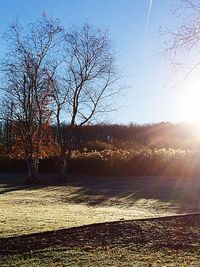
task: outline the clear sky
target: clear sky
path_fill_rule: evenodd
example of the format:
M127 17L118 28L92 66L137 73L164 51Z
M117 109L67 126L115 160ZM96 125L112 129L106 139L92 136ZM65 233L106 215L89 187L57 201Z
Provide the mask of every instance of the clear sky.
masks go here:
M12 21L17 17L21 23L28 23L38 19L43 11L50 15L59 19L66 28L72 24L80 25L85 22L104 29L108 29L115 49L118 57L118 63L124 77L122 82L128 87L124 97L118 99L116 105L122 106L116 113L111 116L113 122L127 123L131 122L142 123L147 123L163 121L169 121L176 122L186 120L181 114L181 104L180 97L181 93L179 89L172 87L172 73L168 72L169 67L164 56L158 54L164 50L164 37L160 36L160 27L168 27L172 28L176 26L177 19L172 13L173 3L179 4L181 0L153 0L151 12L147 29L145 26L150 2L149 0L0 0L0 33L4 32ZM1 40L1 50L0 55L3 54L4 46Z

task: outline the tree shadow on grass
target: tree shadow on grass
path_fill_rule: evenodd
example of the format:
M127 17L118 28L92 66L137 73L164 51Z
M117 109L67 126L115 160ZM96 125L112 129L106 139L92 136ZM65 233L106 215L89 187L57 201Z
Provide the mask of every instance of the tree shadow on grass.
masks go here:
M0 186L0 195L5 194L11 192L13 192L26 189L30 188L30 186L28 185L23 185L9 184L11 185L6 185Z
M134 205L136 202L140 201L148 205L147 200L155 201L154 200L164 203L165 202L172 206L176 206L180 211L180 213L185 212L196 212L200 211L200 179L180 178L154 177L137 177L133 178L113 178L91 179L78 182L74 181L69 185L77 189L70 195L61 195L61 199L65 202L84 203L90 206L101 205L120 205L125 207Z
M119 205L122 207L131 207L134 209L134 204L140 201L142 205L149 205L148 200L157 201L160 203L167 203L170 205L172 210L175 206L181 213L194 212L200 212L200 179L196 178L170 177L137 177L127 178L105 177L86 177L70 176L69 180L62 184L55 183L55 174L47 174L49 173L40 175L41 184L37 185L24 184L24 176L19 174L0 174L0 194L4 194L21 190L36 190L48 187L48 191L52 192L57 200L61 201L64 203L74 203L83 204L89 206L114 206ZM158 206L158 210L163 208Z

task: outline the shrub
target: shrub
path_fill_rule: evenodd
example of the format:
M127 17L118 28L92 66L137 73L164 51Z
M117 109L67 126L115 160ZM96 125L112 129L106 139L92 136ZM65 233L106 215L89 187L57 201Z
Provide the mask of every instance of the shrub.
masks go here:
M112 149L113 147L114 146L110 143L103 142L98 140L94 140L96 141L90 141L86 142L83 144L82 145L81 151L85 152L88 151L86 152L97 151L102 151L108 149Z

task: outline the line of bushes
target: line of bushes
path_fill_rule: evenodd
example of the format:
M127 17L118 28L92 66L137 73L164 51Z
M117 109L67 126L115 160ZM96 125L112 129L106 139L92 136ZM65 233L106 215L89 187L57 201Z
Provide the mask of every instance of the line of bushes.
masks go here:
M70 173L86 175L130 176L151 175L183 176L187 176L200 177L200 151L191 151L176 149L178 150L170 149L158 149L143 148L139 149L114 149L110 150L108 149L100 151L82 151L84 152L74 151L70 166ZM25 161L5 158L0 158L0 171L9 172L26 172L26 165ZM39 172L57 172L58 170L55 157L54 157L40 161Z
M75 158L72 160L71 169L70 167L71 172L93 175L104 175L127 176L150 176L155 175L178 176L183 176L200 177L200 152L192 152L182 153L175 154L170 156L165 154L156 154L154 151L151 155L147 155L139 153L133 156L128 157L124 159L111 159L109 160L104 158L86 157Z

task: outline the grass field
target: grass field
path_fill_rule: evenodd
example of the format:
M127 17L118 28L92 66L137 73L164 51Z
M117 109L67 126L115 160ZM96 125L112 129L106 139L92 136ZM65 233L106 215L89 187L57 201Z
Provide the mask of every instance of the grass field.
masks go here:
M61 230L1 239L0 240L0 246L1 266L26 266L28 267L39 266L133 266L192 266L199 267L200 259L200 231L199 227L200 215L191 215L187 216L182 216L134 221L120 222L97 224Z
M60 186L51 183L52 176L48 175L48 186L46 185L47 175L41 177L42 184L35 186L28 186L23 183L23 174L13 175L1 174L0 197L0 246L2 253L1 266L198 266L199 258L200 233L199 226L200 218L196 215L195 219L184 221L180 219L176 221L172 219L168 221L147 221L143 223L139 222L128 226L127 220L191 213L196 213L200 211L200 179L155 177L121 178L100 178L74 177L64 185ZM111 223L102 233L98 228L77 228L62 230L61 229L113 221L119 221L117 225ZM47 245L36 247L37 239L40 244L44 240ZM23 237L26 241L25 245L27 249L23 250ZM51 233L54 233L54 243L51 242ZM69 238L70 230L75 242ZM26 236L37 232L36 237ZM59 231L64 231L65 241L62 236ZM115 238L108 236L113 232ZM45 234L44 231L55 231ZM144 238L138 240L139 236ZM121 230L117 230L119 225ZM106 240L101 242L97 240ZM106 241L111 239L110 243ZM7 248L5 253L4 248Z

